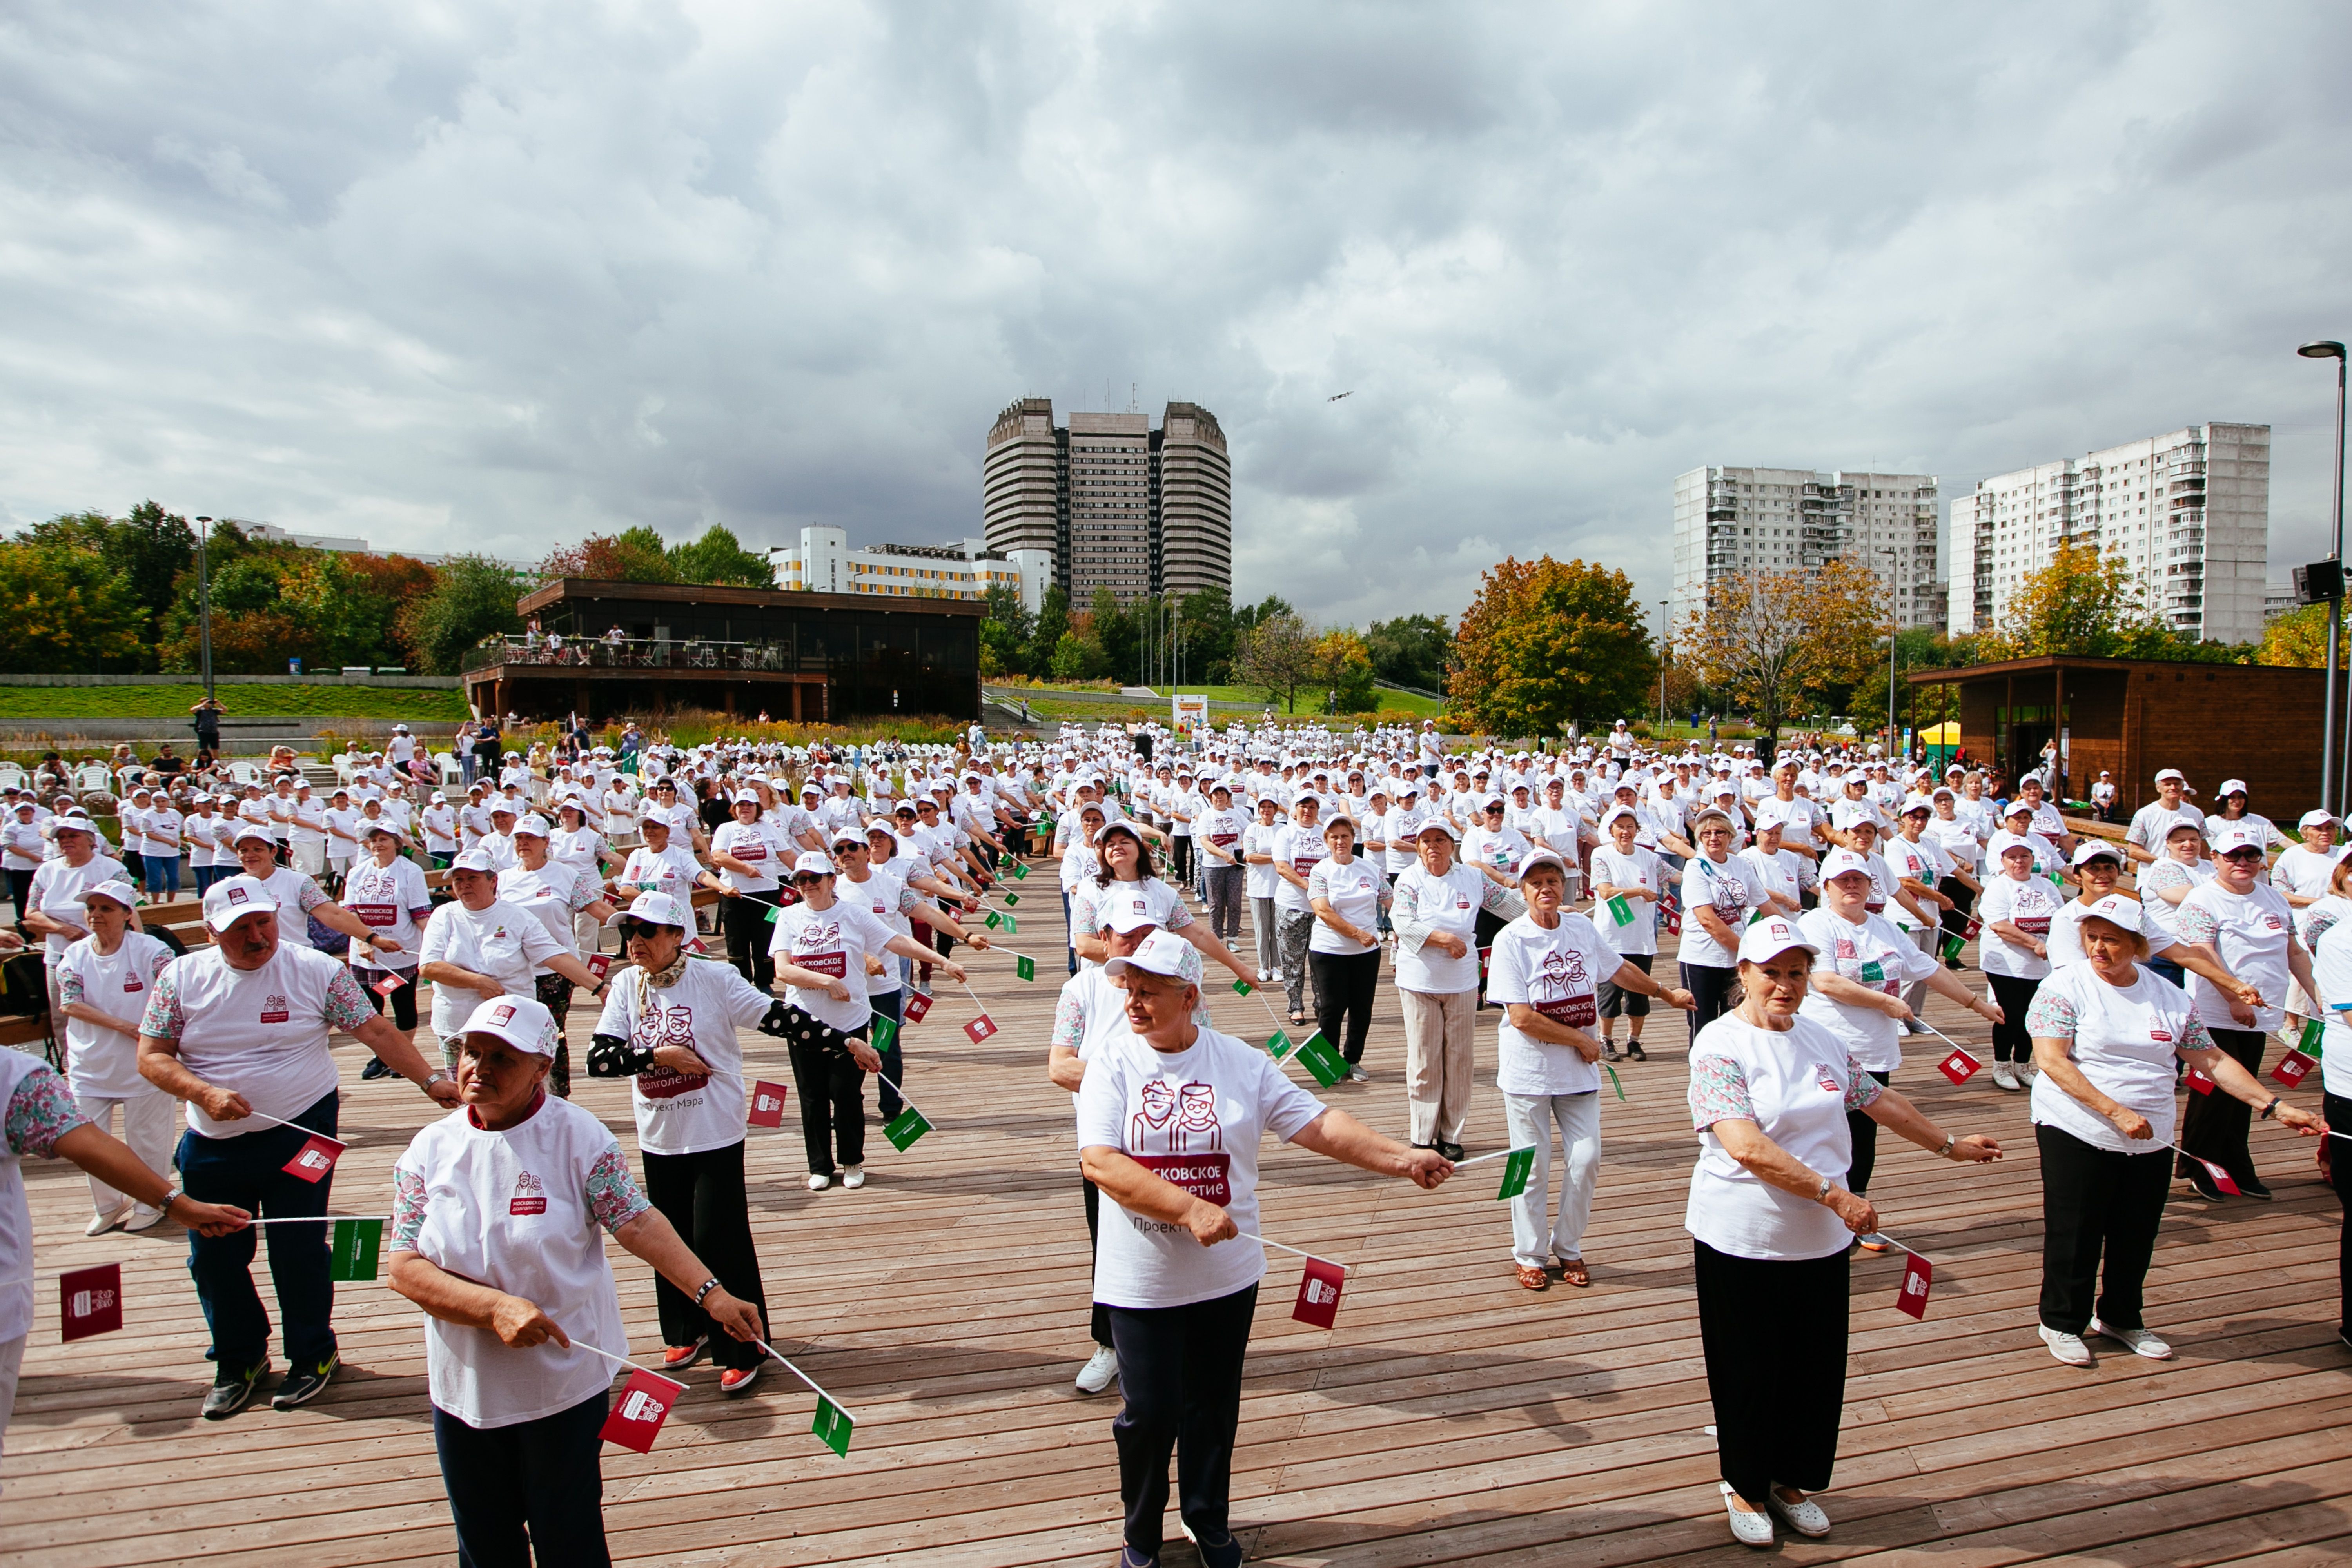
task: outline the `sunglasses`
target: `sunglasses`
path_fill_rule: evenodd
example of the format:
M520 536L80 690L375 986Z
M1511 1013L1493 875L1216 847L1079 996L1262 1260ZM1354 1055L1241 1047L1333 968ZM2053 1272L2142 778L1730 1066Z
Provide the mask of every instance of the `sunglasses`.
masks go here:
M677 929L638 919L625 919L617 925L624 941L644 938L649 940L659 931Z
M2266 858L2263 850L2250 847L2239 847L2224 853L2222 858L2233 861L2256 862Z

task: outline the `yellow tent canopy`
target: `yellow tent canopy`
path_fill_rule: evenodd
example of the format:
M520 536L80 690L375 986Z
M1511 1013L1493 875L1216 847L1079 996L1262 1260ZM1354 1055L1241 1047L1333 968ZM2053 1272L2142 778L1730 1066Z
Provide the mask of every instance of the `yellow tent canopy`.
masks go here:
M1947 721L1920 732L1919 740L1924 743L1934 745L1957 745L1960 743L1960 728L1958 721Z

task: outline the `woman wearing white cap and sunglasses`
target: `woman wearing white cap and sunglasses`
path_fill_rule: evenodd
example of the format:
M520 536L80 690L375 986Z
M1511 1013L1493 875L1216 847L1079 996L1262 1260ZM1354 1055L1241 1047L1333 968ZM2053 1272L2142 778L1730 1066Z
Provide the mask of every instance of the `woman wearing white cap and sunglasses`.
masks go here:
M609 1563L601 1517L601 1431L607 1417L614 1357L629 1352L604 1236L655 1267L659 1282L756 1356L766 1331L760 1304L733 1295L635 1184L615 1137L594 1115L545 1092L556 1038L553 1016L528 996L485 999L454 1035L461 1108L421 1130L395 1164L388 1284L424 1310L436 1446L464 1563Z
M2084 961L2060 966L2041 987L2027 1022L2041 1068L2032 1100L2044 1194L2044 1256L2039 1333L2056 1359L2072 1365L2093 1364L2084 1335L2104 1335L2150 1359L2169 1359L2170 1347L2143 1323L2143 1287L2173 1168L2176 1058L2213 1079L2213 1094L2305 1131L2323 1130L2326 1123L2269 1094L2234 1057L2217 1047L2190 997L2147 969L2140 906L2120 894L2097 900L2078 924Z
M1179 1462L1180 1516L1210 1568L1237 1568L1244 1554L1229 1526L1230 1472L1244 1360L1265 1258L1260 1244L1243 1236L1258 1229L1257 1150L1266 1133L1341 1162L1434 1189L1453 1168L1434 1152L1406 1149L1318 1101L1255 1046L1196 1024L1202 973L1198 950L1163 931L1103 967L1126 994L1128 1032L1103 1042L1085 1066L1076 1110L1083 1172L1118 1208L1103 1216L1095 1269L1095 1298L1108 1307L1125 1406L1114 1425L1125 1516L1123 1566L1139 1568L1159 1561L1171 1451Z
M1689 1103L1701 1142L1685 1222L1693 1237L1698 1308L1724 1496L1734 1537L1751 1546L1770 1544L1775 1514L1802 1536L1827 1535L1831 1521L1808 1495L1830 1485L1843 1404L1853 1238L1877 1231L1875 1206L1844 1184L1853 1152L1847 1113L1853 1110L1946 1158L1974 1164L2001 1157L1994 1139L1947 1134L1897 1091L1879 1086L1830 1028L1801 1016L1820 948L1795 921L1770 915L1744 928L1736 952L1742 1001L1700 1032L1691 1050Z

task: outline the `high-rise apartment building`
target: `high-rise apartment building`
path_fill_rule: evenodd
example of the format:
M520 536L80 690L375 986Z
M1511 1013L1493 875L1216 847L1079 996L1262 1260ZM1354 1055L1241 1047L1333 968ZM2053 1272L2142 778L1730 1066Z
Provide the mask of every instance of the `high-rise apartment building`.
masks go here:
M2027 574L2047 564L2060 544L2090 544L2124 563L2146 610L2179 632L2205 640L2242 643L2262 636L2266 593L2270 426L2210 422L1987 479L1953 502L1948 621L1956 633L1997 627Z
M1073 413L1066 426L1055 426L1050 399L1026 397L1006 406L989 433L983 468L983 530L991 551L1050 551L1059 582L1081 607L1103 586L1125 602L1158 594L1181 595L1212 586L1231 587L1232 524L1231 472L1224 437L1213 414L1192 403L1169 403L1157 430L1141 413Z
M1940 627L1947 595L1937 574L1937 479L1932 475L1706 466L1676 476L1674 490L1674 617L1678 626L1697 614L1712 584L1745 573L1808 573L1834 559L1870 569L1893 594L1903 627Z

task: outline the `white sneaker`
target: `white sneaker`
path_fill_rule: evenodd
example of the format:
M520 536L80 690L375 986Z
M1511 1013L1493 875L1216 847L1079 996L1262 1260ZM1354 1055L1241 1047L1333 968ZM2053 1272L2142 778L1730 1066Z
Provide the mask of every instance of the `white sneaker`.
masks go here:
M1098 1346L1076 1377L1076 1386L1080 1393L1091 1395L1104 1392L1118 1376L1118 1365L1116 1351L1111 1347Z
M1719 1489L1725 1500L1728 1521L1735 1539L1744 1545L1758 1548L1771 1547L1775 1538L1771 1514L1765 1511L1746 1511L1734 1504L1735 1492L1728 1483L1718 1482Z
M2039 1332L2053 1356L2064 1364L2085 1367L2095 1365L2095 1356L2081 1336L2055 1331L2046 1326L2040 1326Z
M2173 1355L2172 1348L2152 1331L2146 1329L2123 1329L2105 1325L2095 1317L2088 1325L2087 1333L2107 1337L2124 1344L2136 1354L2152 1360L2170 1360Z
M131 1200L125 1198L110 1210L94 1215L84 1229L85 1237L95 1237L106 1234L123 1223L130 1215L133 1205Z
M2013 1064L2007 1062L1996 1062L1994 1071L1994 1082L2000 1089L2013 1092L2021 1091L2022 1086L2016 1074Z
M846 1188L852 1190L862 1188L866 1182L866 1174L861 1165L853 1164L845 1167L843 1174L842 1184Z
M1808 1538L1819 1539L1830 1534L1831 1522L1825 1512L1810 1497L1793 1504L1781 1498L1776 1489L1767 1493L1767 1504L1770 1511L1799 1534Z
M1257 982L1262 984L1270 983L1274 977L1273 972L1262 967L1257 972Z
M123 1225L125 1232L135 1233L146 1231L162 1223L165 1216L163 1210L138 1205L133 1207L131 1216Z
M807 1189L814 1193L827 1190L832 1184L831 1177L824 1173L812 1173L807 1180Z

